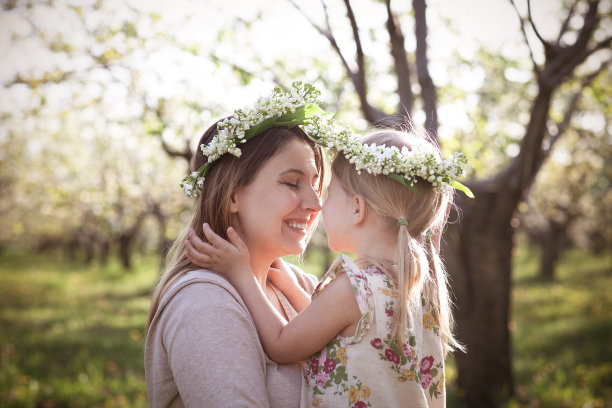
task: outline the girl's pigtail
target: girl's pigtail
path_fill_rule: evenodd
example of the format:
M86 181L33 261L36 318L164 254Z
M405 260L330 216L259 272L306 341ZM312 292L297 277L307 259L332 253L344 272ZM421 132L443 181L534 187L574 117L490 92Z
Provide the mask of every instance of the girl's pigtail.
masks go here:
M435 235L427 234L425 238L425 252L429 267L429 277L423 291L425 301L436 323L439 327L439 332L445 353L451 351L458 350L465 351L465 347L454 338L453 331L454 322L451 310L452 303L449 295L447 283L447 275L435 244L434 239L436 239Z
M403 345L406 341L405 335L406 325L410 330L413 326L413 320L420 301L420 296L414 296L420 294L424 278L419 261L424 258L423 250L420 244L409 234L408 227L404 224L400 224L398 233L397 268L396 273L398 292L398 300L395 306L391 327L392 338L397 341L399 351L403 353Z

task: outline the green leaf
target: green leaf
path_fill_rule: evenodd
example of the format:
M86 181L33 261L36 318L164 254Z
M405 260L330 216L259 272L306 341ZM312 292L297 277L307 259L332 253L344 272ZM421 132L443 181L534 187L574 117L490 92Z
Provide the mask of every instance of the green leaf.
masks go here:
M436 368L432 368L430 371L430 375L433 377L436 377L438 374L438 372Z
M466 186L457 181L452 181L454 182L450 184L449 183L450 187L454 188L463 192L470 198L475 198L475 197L471 190Z
M401 175L396 173L389 173L388 176L394 180L400 183L414 191L418 193L417 189L414 185L410 185L406 179Z
M283 126L292 126L304 124L308 119L317 114L324 115L331 115L323 110L317 105L310 103L301 106L296 109L295 112L290 112L278 117L269 118L252 127L245 132L245 139L247 140L268 130L274 127Z

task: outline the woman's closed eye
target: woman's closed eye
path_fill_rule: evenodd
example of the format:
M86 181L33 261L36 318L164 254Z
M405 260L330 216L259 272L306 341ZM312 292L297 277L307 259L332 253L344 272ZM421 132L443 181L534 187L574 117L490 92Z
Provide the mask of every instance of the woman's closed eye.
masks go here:
M285 181L281 183L295 189L299 187L299 182L297 181L295 182Z

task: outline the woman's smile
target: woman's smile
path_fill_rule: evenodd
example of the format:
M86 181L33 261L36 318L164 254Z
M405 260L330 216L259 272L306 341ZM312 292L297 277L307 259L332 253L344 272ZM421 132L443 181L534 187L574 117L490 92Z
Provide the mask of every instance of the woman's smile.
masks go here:
M300 221L293 220L289 220L284 223L287 225L293 230L300 233L305 235L307 231L309 224L308 220L298 220Z

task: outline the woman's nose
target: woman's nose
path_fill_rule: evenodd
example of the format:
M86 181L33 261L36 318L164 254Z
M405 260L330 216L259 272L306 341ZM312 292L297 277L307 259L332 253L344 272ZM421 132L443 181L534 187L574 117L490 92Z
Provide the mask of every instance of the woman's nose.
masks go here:
M321 211L322 207L321 199L314 187L307 189L306 193L306 197L304 199L304 204L307 209L313 212L317 212Z

